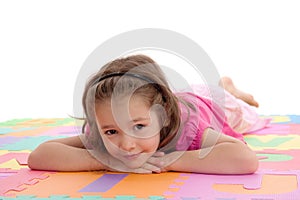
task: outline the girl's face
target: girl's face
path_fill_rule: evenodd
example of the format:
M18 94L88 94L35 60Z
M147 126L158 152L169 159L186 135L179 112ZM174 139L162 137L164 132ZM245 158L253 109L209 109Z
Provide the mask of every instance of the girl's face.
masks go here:
M109 100L96 104L96 115L99 131L104 144L108 152L114 157L121 161L127 166L131 168L137 168L142 166L156 151L158 147L160 139L161 122L160 121L157 113L146 104L142 97L135 95L129 101L118 99L118 103L113 103L113 108L110 100Z

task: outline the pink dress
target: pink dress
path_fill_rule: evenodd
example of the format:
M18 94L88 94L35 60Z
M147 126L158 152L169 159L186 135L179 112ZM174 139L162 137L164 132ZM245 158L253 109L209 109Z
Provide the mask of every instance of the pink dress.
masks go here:
M193 93L189 92L176 93L176 95L184 101L179 103L179 107L181 111L181 117L182 125L180 130L181 134L176 145L176 150L196 150L201 148L202 138L204 130L210 128L243 141L243 133L250 132L264 128L270 121L270 119L264 119L260 118L253 107L238 99L222 89L217 87L209 88L206 86L193 86ZM187 105L189 104L194 105L190 107ZM213 98L211 97L213 92Z

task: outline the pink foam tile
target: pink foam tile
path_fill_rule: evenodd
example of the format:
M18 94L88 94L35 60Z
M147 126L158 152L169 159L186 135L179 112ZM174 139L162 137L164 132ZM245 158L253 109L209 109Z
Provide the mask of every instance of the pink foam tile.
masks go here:
M7 178L7 177L15 175L18 171L19 170L13 170L6 168L0 168L0 180L3 179Z
M197 174L190 174L188 179L184 181L184 184L179 188L178 192L166 192L165 195L172 195L174 199L179 199L182 197L201 197L202 200L204 196L208 198L216 197L221 193L212 189L212 184L221 184L225 183L236 184L244 184L244 187L248 189L257 189L261 187L262 175L263 174L258 173L251 175L219 175Z
M289 133L292 134L300 134L300 124L290 124L289 127Z
M19 164L22 165L27 165L27 161L29 154L30 153L6 153L8 154L0 155L0 164L8 161L12 159L16 159Z
M27 185L31 185L35 184L40 180L47 178L49 173L56 173L54 172L40 171L36 171L25 168L18 170L17 173L11 176L5 177L7 178L0 179L0 196L5 196L8 191L21 191L25 189L25 188L21 186L25 184Z
M295 200L296 196L300 197L300 190L298 189L295 191L285 194L268 195L254 194L249 195L241 194L236 194L221 192L214 190L212 186L215 184L233 184L244 185L244 188L250 190L257 190L261 188L262 179L263 175L268 174L280 174L297 175L299 184L300 171L293 171L277 172L269 170L262 170L250 175L216 175L194 174L190 174L188 179L184 181L185 183L180 187L178 191L168 191L163 194L171 197L171 199L182 199L182 197L190 197L202 199L218 199L222 198L229 199L248 200L255 199L265 199L288 200L286 199Z
M290 133L290 124L270 124L269 126L263 129L261 129L257 131L249 133L247 134L254 135L261 135L272 134L281 135L285 135ZM300 129L299 132L300 134ZM245 135L247 135L246 133Z

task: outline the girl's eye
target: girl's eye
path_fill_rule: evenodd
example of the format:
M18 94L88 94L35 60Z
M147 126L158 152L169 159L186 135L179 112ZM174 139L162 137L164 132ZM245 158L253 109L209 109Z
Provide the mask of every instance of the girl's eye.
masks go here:
M104 134L108 135L112 135L117 134L117 130L108 130L104 132L106 133Z
M134 126L134 130L140 130L144 128L146 126L142 124L138 124Z

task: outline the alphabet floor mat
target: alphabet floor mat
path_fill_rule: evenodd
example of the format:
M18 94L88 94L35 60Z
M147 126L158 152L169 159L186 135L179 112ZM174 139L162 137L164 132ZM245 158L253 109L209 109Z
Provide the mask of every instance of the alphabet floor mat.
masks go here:
M58 200L79 199L90 200L100 199L108 200L117 199L121 200L142 199L156 200L161 199L196 200L300 200L299 182L300 176L300 115L273 115L263 117L272 117L272 123L266 128L244 136L248 144L257 154L260 158L260 164L259 169L255 174L247 175L212 175L168 172L159 174L140 174L114 173L98 171L88 172L65 172L31 171L27 165L27 158L30 152L41 143L51 139L71 136L79 134L81 124L70 118L36 119L17 119L0 122L0 200L11 199L34 200L42 200L51 199Z

